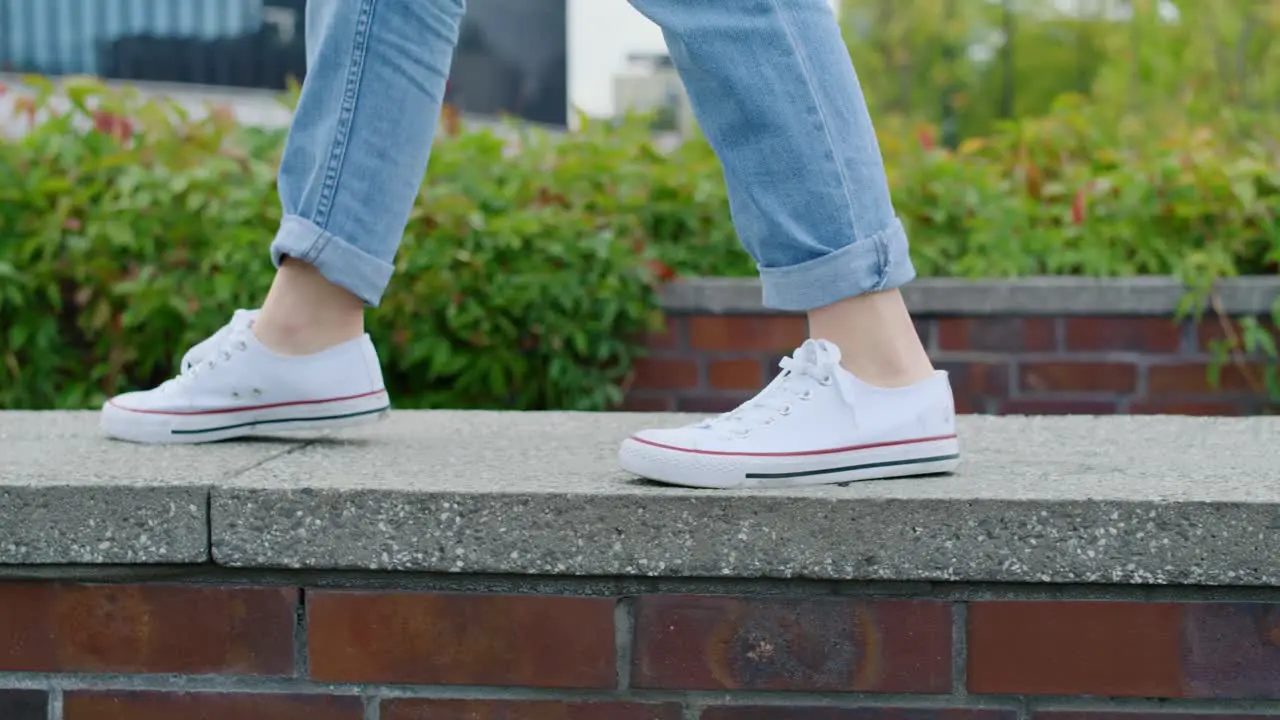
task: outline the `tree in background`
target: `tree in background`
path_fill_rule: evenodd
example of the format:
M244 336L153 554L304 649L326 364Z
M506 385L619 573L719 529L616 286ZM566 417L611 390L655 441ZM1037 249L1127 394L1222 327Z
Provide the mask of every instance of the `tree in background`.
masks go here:
M1235 117L1268 117L1280 110L1280 0L885 0L844 0L842 10L845 37L868 97L877 113L939 125L947 141L989 132L999 120L1044 115L1065 93L1089 95L1096 107L1119 114L1178 113L1192 121Z

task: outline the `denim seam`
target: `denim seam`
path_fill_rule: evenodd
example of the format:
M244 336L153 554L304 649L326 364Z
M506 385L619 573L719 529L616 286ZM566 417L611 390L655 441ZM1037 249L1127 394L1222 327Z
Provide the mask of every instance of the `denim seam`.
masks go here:
M315 260L320 256L327 246L332 235L326 230L317 226L318 233L308 244L303 256L298 259L309 264L314 264Z
M888 243L889 231L880 231L875 237L873 241L877 256L879 271L879 276L873 286L873 291L882 291L891 273L890 265L892 262L892 257L888 250Z
M312 222L323 229L327 226L327 217L338 188L352 124L362 81L370 29L377 0L361 0L361 7L354 31L353 49L333 143L331 147L323 185Z
M818 117L818 128L827 142L827 151L829 159L835 166L842 185L842 189L846 199L846 208L850 231L854 235L853 242L859 241L854 231L855 221L853 208L854 204L851 192L852 185L845 168L837 159L835 143L830 131L830 122L820 100L813 79L813 73L802 52L786 13L782 11L778 0L770 0L770 3L779 17L794 56L799 64L812 102Z

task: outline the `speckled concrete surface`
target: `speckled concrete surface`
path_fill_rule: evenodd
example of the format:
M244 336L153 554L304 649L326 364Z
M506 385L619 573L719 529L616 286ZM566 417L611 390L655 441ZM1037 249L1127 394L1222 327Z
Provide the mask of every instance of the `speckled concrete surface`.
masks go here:
M615 443L638 426L685 421L672 416L454 413L401 413L384 426L338 441L316 443L243 474L213 492L214 557L227 565L548 574L1133 583L1280 584L1280 421L1271 419L1215 420L1180 418L965 418L962 427L965 462L958 475L795 490L748 492L695 492L643 483L614 468Z
M59 528L80 528L87 507L118 523L112 563L155 555L139 537L166 529L164 492L209 493L209 547L217 563L237 567L676 577L798 577L844 579L1280 586L1280 419L1108 418L962 418L963 465L958 475L816 488L746 492L691 491L639 482L614 467L615 444L636 427L687 421L674 415L399 412L386 424L336 437L283 439L191 448L143 448L97 439L88 413L24 421L0 414L0 494L22 490L29 508L43 492L50 508L92 488L106 501L71 503ZM0 513L0 563L37 562L6 549L13 527L24 527L20 510ZM88 563L85 537L73 545L53 534L41 557ZM113 504L111 493L142 490L157 498L131 515ZM175 536L168 554L194 557L196 545L179 543ZM172 526L186 528L203 519L197 512Z
M297 445L285 442L262 441L197 448L189 447L153 448L110 441L98 436L96 413L0 412L0 564L175 564L208 562L209 557L208 500L211 487Z

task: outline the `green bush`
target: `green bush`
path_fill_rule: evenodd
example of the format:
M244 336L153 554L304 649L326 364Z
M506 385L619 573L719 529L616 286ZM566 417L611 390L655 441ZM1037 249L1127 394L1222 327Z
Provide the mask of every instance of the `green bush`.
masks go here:
M97 83L76 79L68 89L75 109L52 115L44 97L36 99L33 132L0 148L0 408L90 407L113 392L152 385L171 374L180 351L226 321L233 309L258 303L272 276L265 248L281 215L273 183L284 134L238 128L221 112L199 121L182 118L175 107L104 91ZM545 134L524 135L520 154L506 153L507 142L486 131L441 140L397 261L397 280L369 328L384 349L386 379L400 406L597 409L616 402L640 347L633 339L657 323L656 277L638 220L616 206L641 192L647 147L634 139L591 151L600 138L558 146Z
M512 128L502 133L478 129L439 135L386 299L370 321L397 404L424 407L600 409L617 402L641 348L636 338L660 322L655 289L670 275L749 275L755 271L733 234L719 163L705 142L697 139L668 152L655 146L642 117L620 124L594 122L566 137ZM195 120L170 105L75 78L62 86L71 108L54 109L50 85L18 109L33 126L22 138L0 138L0 408L92 407L112 392L153 385L172 373L177 354L227 320L232 309L256 305L271 280L266 247L281 214L273 185L284 133L239 127L223 110ZM880 128L896 204L913 237L913 254L922 275L1002 276L1077 273L1096 275L1180 274L1206 290L1212 277L1274 272L1280 257L1280 150L1260 132L1231 126L1150 128L1100 120L1094 109L1069 101L1047 117L1012 125L951 152L934 147L931 128ZM1267 349L1261 329L1240 342Z

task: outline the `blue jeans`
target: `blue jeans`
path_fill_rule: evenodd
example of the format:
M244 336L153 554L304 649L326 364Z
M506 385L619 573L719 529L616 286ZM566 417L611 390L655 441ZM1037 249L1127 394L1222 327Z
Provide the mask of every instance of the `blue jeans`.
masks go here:
M662 28L672 57L688 91L695 117L722 163L737 234L760 268L764 304L780 310L807 311L861 294L898 287L914 277L905 232L892 207L880 152L862 92L828 0L631 0L633 5ZM377 306L393 272L393 261L426 167L466 0L310 0L307 15L308 71L278 177L285 218L271 247L274 262L291 256L315 265L328 279Z

